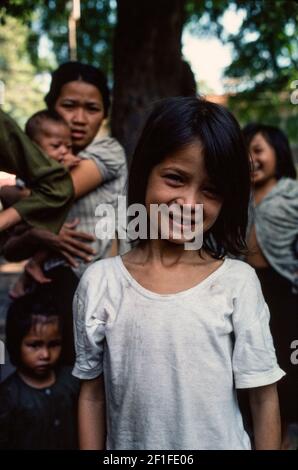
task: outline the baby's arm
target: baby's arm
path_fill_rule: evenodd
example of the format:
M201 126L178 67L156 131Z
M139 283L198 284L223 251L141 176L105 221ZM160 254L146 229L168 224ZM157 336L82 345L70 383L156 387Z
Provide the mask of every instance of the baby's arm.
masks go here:
M281 446L281 425L280 418L279 403L276 383L268 385L249 389L249 395L251 411L252 412L254 436L255 448L257 450L279 450Z
M104 381L103 374L97 378L83 381L81 385L79 400L79 439L80 449L85 450L105 450L106 430L105 403Z

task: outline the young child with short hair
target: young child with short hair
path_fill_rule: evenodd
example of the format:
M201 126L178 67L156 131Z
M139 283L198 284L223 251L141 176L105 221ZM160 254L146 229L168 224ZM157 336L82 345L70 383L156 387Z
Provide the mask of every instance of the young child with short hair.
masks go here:
M61 163L68 168L71 168L79 164L80 160L79 158L72 155L72 149L71 130L63 117L54 110L43 110L34 114L27 122L25 128L25 132L31 140L37 144L49 157Z
M63 329L60 307L52 289L47 286L41 286L37 291L13 302L8 311L6 327L6 344L10 359L17 369L0 386L0 449L77 449L77 401L79 389L79 381L72 376L70 367L58 366L61 354Z

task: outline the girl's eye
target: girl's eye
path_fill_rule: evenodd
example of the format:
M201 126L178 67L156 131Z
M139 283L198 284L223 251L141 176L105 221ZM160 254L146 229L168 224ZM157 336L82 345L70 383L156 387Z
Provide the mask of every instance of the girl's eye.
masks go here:
M171 180L171 182L178 183L182 183L183 181L181 176L176 174L167 174L166 173L165 178Z
M217 190L215 189L217 188L209 187L205 187L207 188L203 188L202 192L206 194L208 198L209 197L214 198L218 198L219 196L219 194Z
M31 348L36 349L40 347L40 343L38 342L31 342L33 343L28 343L27 346Z

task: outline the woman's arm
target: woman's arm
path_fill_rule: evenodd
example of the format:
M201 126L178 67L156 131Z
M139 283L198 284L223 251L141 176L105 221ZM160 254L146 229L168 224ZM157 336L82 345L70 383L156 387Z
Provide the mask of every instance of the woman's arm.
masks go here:
M249 398L253 421L253 426L255 446L255 450L279 450L281 447L281 427L278 394L276 383L270 385L249 389Z
M91 260L91 256L95 251L88 245L95 240L93 236L84 232L75 231L75 228L79 221L77 219L72 222L64 224L58 235L46 230L34 228L29 228L21 234L11 235L3 247L3 253L6 259L10 261L19 261L30 257L36 253L39 249L46 248L52 250L63 256L68 261L71 266L76 267L77 263L73 257L79 257L87 262ZM18 226L14 229L17 230Z
M79 410L78 414L79 418L79 439L80 449L85 450L105 450L106 432L106 421L105 400L104 381L103 374L98 378L82 382L79 400Z
M75 199L81 198L98 187L103 182L103 178L100 172L98 167L94 161L82 159L79 165L71 169L71 176L73 184L75 196Z

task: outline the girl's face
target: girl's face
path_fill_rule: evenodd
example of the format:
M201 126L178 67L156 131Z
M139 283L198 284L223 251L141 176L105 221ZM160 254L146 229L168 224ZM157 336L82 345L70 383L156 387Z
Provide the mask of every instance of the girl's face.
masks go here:
M62 338L58 320L56 317L48 318L44 317L44 321L40 321L35 323L23 339L20 347L22 369L31 375L37 377L44 377L49 374L57 362L61 353L61 348Z
M203 204L203 229L205 233L215 222L220 212L223 202L221 197L217 194L216 189L210 180L205 167L203 152L202 147L199 141L195 141L176 152L168 156L160 163L153 168L149 177L146 194L146 208L149 215L150 213L150 204L165 204L169 206L177 204L181 207L186 204L191 206L192 212L192 222L196 204ZM178 244L186 243L183 235L179 240L173 237L173 225L170 218L169 231L169 241ZM180 224L179 230L182 234L182 227ZM193 222L190 229L194 228ZM175 228L177 231L177 223Z
M270 181L276 179L276 157L274 149L273 149L262 135L261 133L257 133L251 141L249 149L253 162L252 181L254 185L263 185Z
M104 119L104 109L103 100L100 91L94 85L81 81L73 81L65 84L62 88L59 96L55 104L55 110L63 117L70 127L73 146L76 153L83 149L90 144L96 135Z

